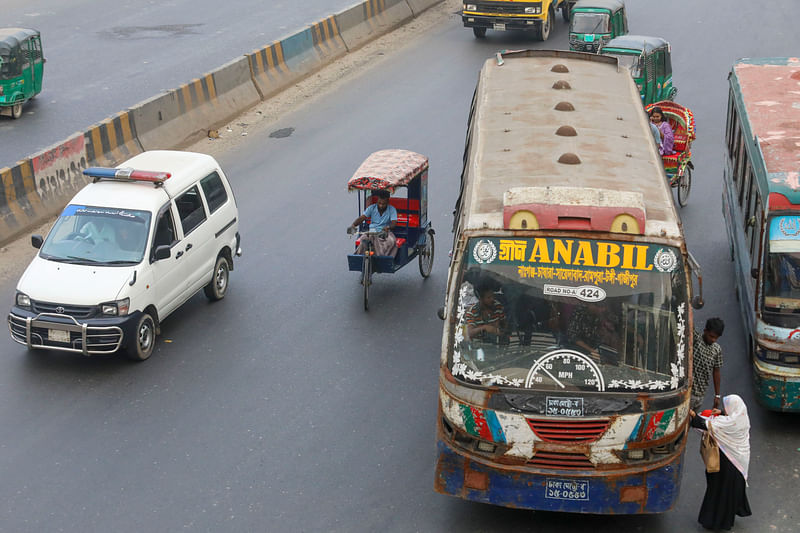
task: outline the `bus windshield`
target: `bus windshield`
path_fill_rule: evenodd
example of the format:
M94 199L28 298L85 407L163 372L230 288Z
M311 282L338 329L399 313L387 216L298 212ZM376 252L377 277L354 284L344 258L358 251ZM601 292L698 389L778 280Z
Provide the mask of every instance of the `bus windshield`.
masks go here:
M609 33L609 17L607 14L597 13L586 13L576 12L573 16L571 32L575 33L586 34L605 33Z
M452 375L469 383L515 387L549 391L664 391L677 389L687 381L685 368L687 308L686 276L680 250L669 246L560 238L513 239L475 238L468 241L467 253L458 274L458 296L452 307L457 320L448 357Z
M769 229L768 252L765 259L764 292L764 320L768 323L780 327L796 327L800 313L800 218L796 215L783 215L774 217L770 220Z

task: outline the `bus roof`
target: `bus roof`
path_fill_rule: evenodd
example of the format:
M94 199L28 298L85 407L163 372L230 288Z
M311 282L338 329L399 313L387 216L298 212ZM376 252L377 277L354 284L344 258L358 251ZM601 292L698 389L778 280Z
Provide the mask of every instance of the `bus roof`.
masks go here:
M470 155L465 172L466 180L463 186L460 226L465 229L503 229L504 196L509 189L529 188L541 191L566 187L587 190L587 198L580 205L599 197L595 191L616 191L625 197L640 196L646 212L643 235L681 237L680 225L658 151L637 89L628 71L618 68L616 58L584 53L542 50L510 53L485 61L476 91ZM556 89L557 82L567 82L570 88Z
M767 171L770 177L767 181L771 192L791 193L793 198L800 190L800 115L800 58L747 58L738 60L734 65L732 84L738 84L752 135L757 137Z

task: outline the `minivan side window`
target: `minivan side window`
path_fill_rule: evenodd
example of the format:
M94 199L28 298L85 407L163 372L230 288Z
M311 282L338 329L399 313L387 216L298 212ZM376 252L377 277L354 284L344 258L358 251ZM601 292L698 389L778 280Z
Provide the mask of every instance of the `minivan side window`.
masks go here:
M227 193L221 178L217 172L212 173L200 181L211 214L213 213L227 201Z
M174 224L171 210L169 206L159 214L156 224L154 243L153 248L164 245L171 246L177 242Z
M175 200L183 230L184 235L187 235L202 223L206 218L204 207L197 186L195 185L180 196Z

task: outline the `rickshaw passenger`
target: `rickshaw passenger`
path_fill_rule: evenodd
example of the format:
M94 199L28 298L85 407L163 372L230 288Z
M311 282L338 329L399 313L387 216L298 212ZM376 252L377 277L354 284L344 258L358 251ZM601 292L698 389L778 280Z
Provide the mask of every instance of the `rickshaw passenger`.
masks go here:
M385 230L385 234L373 235L361 234L359 244L356 250L356 254L363 254L365 250L367 239L371 240L376 254L382 256L389 256L394 257L397 253L396 238L391 230L396 226L398 216L395 208L389 203L390 193L386 190L379 190L372 192L377 198L376 203L369 205L361 216L356 219L348 230L351 234L363 221L370 219L369 232L380 232Z
M659 151L660 155L669 155L674 154L674 134L672 128L667 120L664 120L664 114L661 108L656 106L651 109L649 113L651 122L657 126L660 132L661 141L659 147Z

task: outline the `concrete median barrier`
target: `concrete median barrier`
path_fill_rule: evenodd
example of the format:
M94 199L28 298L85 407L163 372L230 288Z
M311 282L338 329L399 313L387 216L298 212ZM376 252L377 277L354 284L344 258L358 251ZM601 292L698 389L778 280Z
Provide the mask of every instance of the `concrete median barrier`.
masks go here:
M337 25L348 50L352 51L413 18L414 13L406 0L366 0L366 1L349 8L334 16Z
M248 54L253 80L263 100L279 92L347 53L347 48L340 34L335 19L332 15L322 21L261 49Z
M0 241L5 242L15 237L34 225L39 218L41 206L34 191L34 181L33 166L30 159L25 159L13 166L0 169L0 178L3 188L3 194L0 198Z
M413 13L414 17L418 16L424 11L437 4L443 0L406 0Z
M136 133L130 111L125 111L92 126L85 134L86 157L89 164L99 166L113 167L132 156L142 152L142 148L137 138Z

